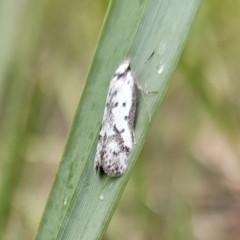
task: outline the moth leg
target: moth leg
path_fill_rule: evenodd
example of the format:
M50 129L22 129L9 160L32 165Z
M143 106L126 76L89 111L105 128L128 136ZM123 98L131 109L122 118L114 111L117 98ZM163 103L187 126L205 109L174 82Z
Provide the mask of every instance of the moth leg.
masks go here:
M143 94L143 92L147 94L151 94L158 93L158 91L148 91L141 85L136 76L134 78L134 82L137 87L141 92L143 99L145 105L147 109L149 118L149 122L151 121L151 117L149 109L146 102L145 98Z
M99 172L101 167L101 163L97 160L95 160L94 165L94 169L97 174Z
M136 145L136 139L134 129L132 129L132 135L134 144Z
M159 92L157 91L148 91L141 85L136 76L136 72L140 70L146 63L149 63L147 62L151 59L155 52L153 51L152 53L147 60L143 65L142 67L138 69L133 73L134 75L134 81L136 85L139 90L145 92L146 94L157 93Z
M94 169L97 174L100 170L102 166L102 162L103 152L101 147L102 141L101 143L102 137L103 136L99 135L99 141L100 141L97 146L97 149L94 161Z
M135 75L134 80L134 81L137 87L140 91L145 93L148 94L158 93L158 91L147 91L140 83L136 77Z

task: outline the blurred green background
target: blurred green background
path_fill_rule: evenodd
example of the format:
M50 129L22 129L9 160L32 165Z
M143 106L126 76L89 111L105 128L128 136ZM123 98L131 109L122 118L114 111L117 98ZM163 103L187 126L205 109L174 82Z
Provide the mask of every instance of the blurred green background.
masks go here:
M126 240L164 239L231 240L240 239L240 192L239 133L239 82L240 70L239 66L240 50L240 1L226 1L213 0L204 2L157 116L153 124L145 145L121 200L103 239ZM25 240L33 239L38 227L63 151L68 134L97 42L108 5L108 0L71 0L65 1L47 0L1 0L0 5L0 163L0 227L4 226L5 230L2 236L4 240L21 239Z

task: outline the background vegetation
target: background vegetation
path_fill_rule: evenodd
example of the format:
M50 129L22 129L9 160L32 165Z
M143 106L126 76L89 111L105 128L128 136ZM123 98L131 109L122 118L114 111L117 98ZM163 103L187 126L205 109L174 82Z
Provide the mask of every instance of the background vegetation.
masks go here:
M208 240L239 239L240 200L239 131L239 72L240 4L237 0L220 2L215 0L204 2L192 31L181 59L151 130L143 150L105 235L104 239L191 239ZM9 216L3 239L32 239L36 232L64 147L66 139L93 54L107 8L108 1L59 1L53 0L45 2L35 0L28 10L24 10L24 5L5 6L4 10L12 11L10 15L1 13L0 31L8 31L8 35L0 34L1 45L0 78L1 109L0 116L0 158L11 156L19 161L0 165L0 181L5 181L4 174L11 172L17 180L9 184L2 201L2 215ZM10 195L14 196L11 204L4 202L4 197ZM22 83L16 84L15 78L25 79ZM29 54L33 55L30 65L27 61ZM34 25L35 32L27 32ZM26 80L29 88L24 88ZM43 16L43 21L37 22Z

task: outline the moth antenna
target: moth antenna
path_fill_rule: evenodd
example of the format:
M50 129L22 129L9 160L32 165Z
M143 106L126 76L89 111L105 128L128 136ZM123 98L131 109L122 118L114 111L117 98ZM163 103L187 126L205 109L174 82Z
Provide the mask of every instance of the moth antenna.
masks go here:
M135 73L142 69L146 64L146 62L147 64L150 59L151 59L155 52L153 51L151 55L149 57L143 64L143 65L136 70L135 70L134 74Z

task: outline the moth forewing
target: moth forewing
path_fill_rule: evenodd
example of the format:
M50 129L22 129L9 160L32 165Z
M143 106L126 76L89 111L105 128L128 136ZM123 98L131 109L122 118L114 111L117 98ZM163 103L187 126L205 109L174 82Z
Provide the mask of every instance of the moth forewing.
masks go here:
M97 151L94 164L95 170L98 171L101 167L105 173L112 177L116 177L121 175L125 172L128 165L130 155L135 138L134 129L134 125L136 109L136 90L133 72L132 72L129 61L125 61L118 67L111 80L107 98L102 122L102 126L100 131L98 144L97 147Z

